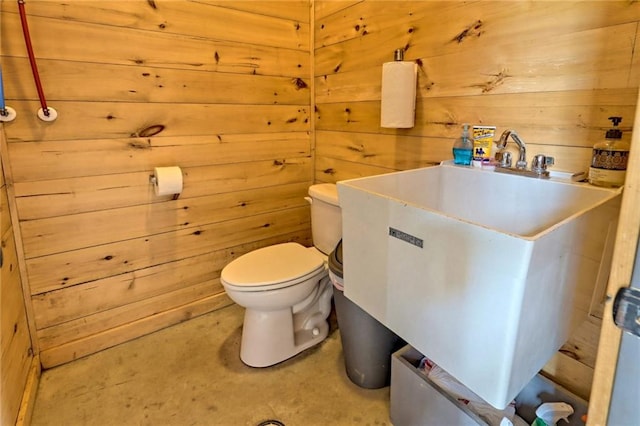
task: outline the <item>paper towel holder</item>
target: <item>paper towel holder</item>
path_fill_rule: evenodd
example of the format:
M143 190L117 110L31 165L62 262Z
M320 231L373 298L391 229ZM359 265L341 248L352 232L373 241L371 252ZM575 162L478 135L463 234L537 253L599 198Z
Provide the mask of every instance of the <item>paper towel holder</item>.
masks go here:
M404 50L401 48L399 48L394 51L394 61L403 61L404 59Z

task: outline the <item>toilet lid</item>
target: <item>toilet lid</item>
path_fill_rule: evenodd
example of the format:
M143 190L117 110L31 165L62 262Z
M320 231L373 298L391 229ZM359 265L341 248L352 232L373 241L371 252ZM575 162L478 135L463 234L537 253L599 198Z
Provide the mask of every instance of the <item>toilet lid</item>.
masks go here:
M266 286L285 283L313 273L324 267L324 259L313 251L297 243L283 243L255 250L239 257L224 267L221 273L221 280L230 285L241 287L251 287Z

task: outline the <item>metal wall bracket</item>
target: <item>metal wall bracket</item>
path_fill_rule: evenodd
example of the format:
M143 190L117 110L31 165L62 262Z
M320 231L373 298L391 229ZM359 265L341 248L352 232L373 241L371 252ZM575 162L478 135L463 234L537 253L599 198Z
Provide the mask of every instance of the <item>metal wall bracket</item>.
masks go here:
M640 290L629 287L627 288L620 288L616 295L613 306L613 315L614 323L625 331L634 335L640 337Z

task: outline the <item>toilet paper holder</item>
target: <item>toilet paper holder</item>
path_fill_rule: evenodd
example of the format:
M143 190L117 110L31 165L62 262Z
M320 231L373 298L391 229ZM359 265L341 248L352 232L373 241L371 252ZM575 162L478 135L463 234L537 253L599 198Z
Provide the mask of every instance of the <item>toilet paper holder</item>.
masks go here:
M158 180L158 179L155 174L151 174L150 176L149 174L149 182L153 189L154 188L155 190ZM180 194L181 193L176 193L172 195L172 200L176 200L179 198Z

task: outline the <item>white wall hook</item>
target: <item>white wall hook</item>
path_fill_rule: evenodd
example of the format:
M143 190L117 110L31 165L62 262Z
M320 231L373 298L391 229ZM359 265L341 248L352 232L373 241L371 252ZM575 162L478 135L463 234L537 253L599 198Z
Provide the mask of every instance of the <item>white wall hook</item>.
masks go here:
M13 121L16 117L17 116L16 112L13 108L6 106L5 105L5 109L6 115L4 115L0 114L0 122L8 122Z
M56 120L58 115L57 111L53 108L51 107L47 107L47 112L48 110L49 116L45 115L43 108L40 108L37 113L39 119L43 121L51 122Z

